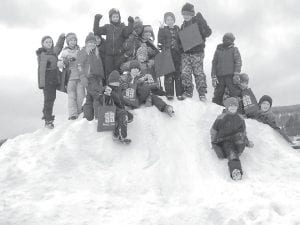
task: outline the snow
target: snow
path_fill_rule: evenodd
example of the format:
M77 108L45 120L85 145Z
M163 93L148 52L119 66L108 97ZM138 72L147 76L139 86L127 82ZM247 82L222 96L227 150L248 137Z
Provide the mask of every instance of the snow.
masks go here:
M84 119L57 123L54 130L40 129L33 133L21 135L4 143L0 150L0 225L7 225L123 225L251 225L273 224L280 225L300 225L300 153L294 150L274 131L269 127L252 120L246 120L249 139L255 143L254 149L246 149L241 158L244 174L242 181L236 182L230 179L226 160L219 160L211 149L209 131L213 122L222 109L211 103L205 104L193 99L188 99L182 102L173 101L176 116L171 118L154 108L143 108L133 111L134 121L128 126L128 136L134 141L128 146L113 143L110 132L104 133L96 133L96 121L89 122Z

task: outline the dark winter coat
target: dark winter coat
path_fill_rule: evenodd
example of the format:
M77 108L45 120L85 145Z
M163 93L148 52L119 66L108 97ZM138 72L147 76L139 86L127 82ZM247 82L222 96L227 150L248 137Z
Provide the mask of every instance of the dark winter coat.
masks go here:
M218 116L213 125L210 132L211 132L211 139L212 143L216 144L220 143L224 141L231 140L235 142L245 142L248 140L246 136L246 129L245 122L242 116L237 113L235 114L231 114L227 112L225 112Z
M176 25L172 28L168 27L169 26L164 26L164 28L159 28L158 35L158 45L160 49L164 51L170 49L174 50L178 52L181 50L180 44L179 35L180 28ZM173 30L173 34L172 36L172 32Z
M49 49L43 48L44 47L40 48L36 51L36 53L38 57L38 87L41 89L45 88L45 86L50 85L58 85L59 81L58 74L59 71L57 65L58 60L58 56L62 50L64 44L65 38L64 36L60 36L56 44L53 48ZM51 73L47 73L47 71L52 71ZM58 71L54 73L53 71Z
M206 21L203 17L201 13L197 13L197 15L193 17L190 21L184 21L181 27L181 30L195 23L197 23L198 26L202 37L204 42L201 44L185 52L187 54L195 54L199 53L204 52L206 38L210 36L212 32Z
M106 40L105 39L101 37L101 44L99 45L97 45L98 50L101 58L102 59L102 63L106 62L105 61L105 57L106 51L105 52L106 48L105 50L106 47L106 43L105 45Z
M126 27L123 23L119 23L115 25L111 23L100 27L99 26L100 19L99 18L95 18L94 23L94 28L93 28L95 35L106 35L105 48L105 54L108 55L112 55L114 56L123 54L124 50L123 49L123 44L126 38L128 38L131 33L132 33L133 29L133 23L128 23L130 24Z
M242 62L240 53L237 47L233 46L235 45L233 44L229 46L225 46L224 44L219 44L216 49L212 63L212 72L211 70L212 75L221 76L231 75L235 73L239 73L241 72Z

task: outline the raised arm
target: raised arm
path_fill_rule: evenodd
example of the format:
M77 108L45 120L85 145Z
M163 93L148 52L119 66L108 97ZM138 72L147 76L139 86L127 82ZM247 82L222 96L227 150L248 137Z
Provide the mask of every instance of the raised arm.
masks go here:
M133 27L134 21L133 17L129 16L128 19L128 26L125 26L123 29L122 34L125 39L129 37L129 36L133 31Z
M55 46L54 47L54 53L58 56L62 50L64 45L65 39L65 35L63 32L59 37L57 41Z
M93 30L95 35L106 35L107 33L106 25L102 26L99 25L100 21L102 17L102 15L100 14L96 14L94 19L94 23Z

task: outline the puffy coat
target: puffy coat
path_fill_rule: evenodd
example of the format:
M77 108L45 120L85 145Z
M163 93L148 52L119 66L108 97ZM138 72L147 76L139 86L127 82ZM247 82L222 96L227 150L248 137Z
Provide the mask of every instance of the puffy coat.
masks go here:
M180 28L176 25L175 24L174 28L169 28L168 26L164 26L164 28L159 28L158 35L158 45L160 49L165 50L172 49L179 52L181 50L180 45L179 34ZM171 30L173 30L174 34L173 36Z

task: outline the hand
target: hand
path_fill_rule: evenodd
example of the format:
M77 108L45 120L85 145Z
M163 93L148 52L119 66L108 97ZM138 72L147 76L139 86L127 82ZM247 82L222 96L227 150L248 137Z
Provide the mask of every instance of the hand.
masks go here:
M61 33L60 36L61 37L65 37L65 33Z
M160 21L159 22L160 26L158 27L163 28L164 28L164 22Z
M202 19L203 17L201 13L199 11L196 15L196 16L198 19Z
M215 89L216 88L219 82L217 78L216 77L212 77L212 85Z
M128 23L134 23L134 20L132 16L129 16L128 19Z
M254 147L254 143L251 141L249 141L247 145L247 147L252 148Z
M112 91L112 89L108 86L106 86L104 93L105 95L110 96Z
M96 14L95 16L95 20L96 19L102 20L101 19L103 16L100 14Z
M88 78L84 76L82 76L81 78L80 76L80 81L83 87L87 88L88 86Z

